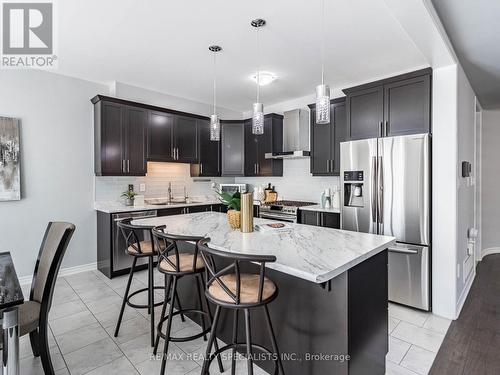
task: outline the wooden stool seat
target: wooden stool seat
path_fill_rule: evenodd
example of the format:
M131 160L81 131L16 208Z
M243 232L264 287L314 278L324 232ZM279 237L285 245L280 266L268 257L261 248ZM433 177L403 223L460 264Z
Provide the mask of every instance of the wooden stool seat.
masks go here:
M137 243L132 243L127 249L128 254L134 256L146 256L144 255L150 256L154 254L157 252L152 241L140 241L138 246Z
M195 262L195 255L191 253L179 253L179 267L177 267L177 259L175 253L161 260L159 267L161 271L170 272L177 272L178 268L180 272L188 272L194 269L197 270L201 270L205 267L203 261L201 257L197 257Z
M247 304L259 303L259 292L260 276L257 274L240 274L240 303ZM229 303L237 304L235 300L218 282L214 282L209 286L208 291L209 296L216 300ZM265 276L262 294L262 302L273 297L277 290L276 284ZM234 296L236 295L237 283L237 278L235 274L227 274L219 277L222 282L230 291Z

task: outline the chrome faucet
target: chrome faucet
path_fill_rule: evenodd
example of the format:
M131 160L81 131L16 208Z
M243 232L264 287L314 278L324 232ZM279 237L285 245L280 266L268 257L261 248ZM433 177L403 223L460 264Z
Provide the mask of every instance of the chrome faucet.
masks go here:
M170 204L172 201L172 195L171 182L169 182L168 185L168 191L167 189L168 197L168 203Z

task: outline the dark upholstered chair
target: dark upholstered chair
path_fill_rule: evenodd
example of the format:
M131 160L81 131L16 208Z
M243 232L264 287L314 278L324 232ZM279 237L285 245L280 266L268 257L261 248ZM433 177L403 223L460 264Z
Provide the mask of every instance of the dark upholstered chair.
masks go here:
M39 253L34 272L29 301L25 301L19 308L19 331L20 337L29 333L33 355L36 357L41 356L44 373L47 375L55 374L53 368L50 356L48 338L48 317L51 306L53 294L58 272L64 255L70 240L75 230L75 226L71 223L59 222L50 222L47 227Z

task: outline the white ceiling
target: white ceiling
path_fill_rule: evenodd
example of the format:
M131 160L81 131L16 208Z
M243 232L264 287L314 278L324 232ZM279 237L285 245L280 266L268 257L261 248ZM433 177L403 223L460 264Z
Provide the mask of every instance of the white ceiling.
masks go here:
M500 108L500 0L432 0L435 7L458 56L461 63L470 80L475 92L484 108Z
M265 18L268 24L261 30L261 69L278 74L278 80L262 89L262 101L268 105L311 94L320 80L320 17L321 1L277 0L232 1L226 0L149 0L145 2L134 0L66 0L58 2L59 34L59 73L99 82L117 81L206 103L212 102L212 57L207 47L215 42L224 48L218 55L218 104L227 108L242 111L248 110L255 97L255 85L249 77L256 69L256 35L249 21L254 18ZM428 65L423 56L388 10L383 0L326 0L326 81L336 88L422 67Z

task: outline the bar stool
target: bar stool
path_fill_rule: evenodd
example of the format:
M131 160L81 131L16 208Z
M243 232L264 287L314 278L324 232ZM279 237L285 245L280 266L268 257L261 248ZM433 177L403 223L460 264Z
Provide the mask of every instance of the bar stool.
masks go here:
M170 296L170 300L177 295L177 287L179 279L188 276L194 277L197 290L199 309L182 309L180 306L179 310L174 312L173 304L169 304L169 310L167 315L165 315L168 302L169 299L165 298L163 305L160 319L157 328L157 335L153 353L156 355L159 343L160 337L165 340L160 374L165 374L166 359L170 342L184 342L194 340L203 336L205 341L207 340L206 334L210 332L212 321L212 316L209 304L205 296L206 308L205 312L202 300L202 295L200 287L204 288L202 276L205 271L204 263L198 253L197 243L202 237L195 237L181 236L165 233L165 226L159 226L152 229L152 235L157 249L161 249L159 255L158 268L159 272L166 275L165 296ZM180 314L192 314L199 315L202 329L200 333L186 337L171 337L171 330L173 317ZM180 252L177 244L180 243L191 243L194 248L194 252ZM220 356L218 356L218 362L220 373L224 371ZM162 332L163 324L166 320L167 324L165 333ZM207 318L209 327L206 326L205 318ZM218 351L218 345L215 341L215 347Z
M148 309L148 314L150 314L151 328L151 346L154 347L155 334L154 307L162 305L162 301L155 304L154 299L154 289L164 289L164 286L154 286L153 274L154 268L154 258L158 253L155 249L152 235L150 240L140 240L141 236L144 232L150 232L153 227L137 226L131 224L132 218L127 218L117 223L125 240L126 246L125 253L133 257L133 262L131 267L127 284L123 298L122 304L115 331L114 336L117 337L119 333L124 311L126 305L138 309ZM148 287L137 290L129 294L134 272L139 258L144 258L148 257ZM131 303L130 299L138 294L148 291L148 303L143 305ZM175 297L180 309L180 303L177 294Z
M278 289L275 283L265 276L265 263L276 261L276 257L268 255L256 255L232 253L213 249L206 246L210 239L203 239L198 242L198 248L205 264L207 275L206 298L216 305L215 313L201 374L206 375L215 356L227 350L232 349L232 362L231 375L235 374L235 359L236 350L241 347L246 348L248 372L249 375L253 375L253 369L252 350L255 349L270 355L274 360L275 367L274 374L285 374L282 363L267 305L277 297ZM250 309L262 307L265 313L267 326L272 345L273 352L262 346L251 342ZM221 308L234 309L232 343L219 349L210 355L220 317ZM246 338L246 343L238 343L238 313L241 309L244 313ZM252 263L259 266L259 274L240 273L241 265ZM218 257L221 264L228 265L217 271L216 261Z

